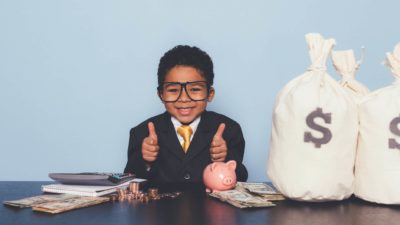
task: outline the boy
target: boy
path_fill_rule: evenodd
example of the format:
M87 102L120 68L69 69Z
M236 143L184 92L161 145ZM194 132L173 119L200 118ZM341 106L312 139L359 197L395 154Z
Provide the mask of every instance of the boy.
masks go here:
M151 181L163 183L202 183L202 174L205 167L212 162L224 162L234 159L237 163L236 174L239 181L247 181L247 170L242 163L245 143L239 124L227 117L216 113L206 111L207 103L212 101L216 91L212 88L214 75L212 60L208 55L197 47L183 46L177 46L164 54L160 61L158 71L158 95L166 108L166 112L151 118L131 129L128 151L128 161L124 173L135 173L137 177L146 178Z

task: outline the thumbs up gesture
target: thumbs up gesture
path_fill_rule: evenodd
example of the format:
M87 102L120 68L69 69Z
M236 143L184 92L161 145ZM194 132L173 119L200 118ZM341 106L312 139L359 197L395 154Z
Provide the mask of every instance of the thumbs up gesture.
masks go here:
M225 141L222 136L225 128L225 124L223 123L221 123L218 128L216 134L215 134L211 144L210 152L211 156L211 160L214 162L221 162L225 161L227 154L227 146Z
M143 138L142 147L142 155L144 160L148 162L152 162L156 160L158 155L159 149L157 134L156 133L154 124L151 122L148 123L149 136L144 139Z

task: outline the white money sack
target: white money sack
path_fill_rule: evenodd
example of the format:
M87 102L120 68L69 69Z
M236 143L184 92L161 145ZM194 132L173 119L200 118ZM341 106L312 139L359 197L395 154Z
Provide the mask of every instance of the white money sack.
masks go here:
M344 50L342 51L332 51L332 59L333 65L338 74L342 76L342 79L338 82L352 98L357 103L369 92L368 88L355 79L356 72L357 72L360 66L361 62L356 62L353 50Z
M395 48L393 53L387 53L386 64L395 76L395 82L389 86L375 91L369 94L361 101L359 106L360 122L360 131L358 143L357 156L355 168L355 195L365 200L373 202L388 204L400 204L400 120L400 42Z
M309 48L309 52L312 63L308 71L289 82L277 96L273 112L271 139L267 164L267 174L276 188L283 194L292 199L304 201L318 201L339 200L347 198L353 193L354 167L358 129L357 106L344 89L326 72L326 61L336 41L332 39L325 40L320 34L307 34L306 38Z

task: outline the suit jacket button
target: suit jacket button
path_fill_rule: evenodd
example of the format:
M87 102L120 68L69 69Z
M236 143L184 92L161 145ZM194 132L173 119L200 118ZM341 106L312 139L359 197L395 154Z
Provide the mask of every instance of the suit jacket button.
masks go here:
M186 173L184 176L185 181L186 180L189 180L191 177L189 173Z

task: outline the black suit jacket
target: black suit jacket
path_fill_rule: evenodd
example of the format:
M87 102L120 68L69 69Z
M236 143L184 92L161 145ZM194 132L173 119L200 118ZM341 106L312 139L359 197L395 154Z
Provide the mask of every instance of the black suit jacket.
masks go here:
M205 167L211 163L210 147L212 139L221 123L225 123L226 125L223 135L223 137L227 144L228 150L226 161L234 159L237 163L236 173L238 181L246 181L248 176L246 168L242 163L244 152L245 143L241 129L239 124L226 116L212 112L206 111L202 113L200 122L194 135L187 153L185 154L180 144L172 123L170 114L166 112L151 118L131 129L128 151L128 160L124 172L127 173L135 173L137 177L150 179L150 181L167 183L172 182L176 183L185 182L202 182L202 174ZM145 162L142 157L141 147L143 141L149 134L147 125L150 121L154 123L160 148L157 159L151 165L150 170L148 170Z

